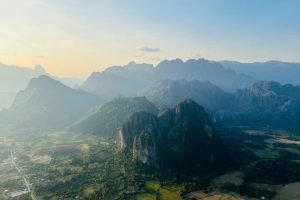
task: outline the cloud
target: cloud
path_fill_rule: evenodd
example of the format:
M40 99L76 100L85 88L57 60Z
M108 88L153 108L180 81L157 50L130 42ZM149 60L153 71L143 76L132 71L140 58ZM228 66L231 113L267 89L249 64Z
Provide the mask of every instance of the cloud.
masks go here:
M143 48L139 48L138 50L144 52L160 52L160 48L145 47L141 47Z

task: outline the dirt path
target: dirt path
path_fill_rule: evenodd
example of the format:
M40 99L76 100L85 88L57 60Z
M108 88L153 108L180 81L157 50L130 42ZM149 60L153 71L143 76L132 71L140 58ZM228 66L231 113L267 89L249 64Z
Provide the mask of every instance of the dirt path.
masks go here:
M14 166L15 168L22 177L25 184L29 193L30 193L32 200L37 200L34 196L30 188L30 184L26 178L24 173L22 171L18 166L14 159L13 153L11 149L10 150L11 162Z

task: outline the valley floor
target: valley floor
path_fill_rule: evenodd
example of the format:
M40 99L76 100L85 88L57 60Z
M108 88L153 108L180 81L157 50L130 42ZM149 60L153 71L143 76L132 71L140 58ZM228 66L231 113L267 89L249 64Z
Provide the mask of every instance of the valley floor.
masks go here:
M234 155L241 166L224 174L217 174L205 177L173 177L155 173L151 174L145 173L131 165L130 161L121 157L116 146L116 141L95 136L65 132L26 133L26 137L21 134L15 134L8 136L0 136L0 199L52 199L126 199L149 200L204 199L208 200L221 199L264 199L287 200L299 198L300 176L300 138L284 131L261 129L250 129L246 127L230 127L218 131L225 145L230 147L229 151Z

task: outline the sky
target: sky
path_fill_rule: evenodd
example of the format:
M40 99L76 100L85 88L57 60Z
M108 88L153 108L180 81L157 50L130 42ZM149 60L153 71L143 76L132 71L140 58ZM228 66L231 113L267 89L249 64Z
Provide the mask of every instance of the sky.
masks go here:
M0 62L22 66L33 67L38 64L43 65L50 74L61 76L70 76L85 77L94 71L100 71L112 65L123 65L131 61L151 63L156 64L165 59L180 58L184 59L197 58L205 58L215 60L235 60L245 62L277 60L300 62L300 0L171 0L72 0L0 0Z

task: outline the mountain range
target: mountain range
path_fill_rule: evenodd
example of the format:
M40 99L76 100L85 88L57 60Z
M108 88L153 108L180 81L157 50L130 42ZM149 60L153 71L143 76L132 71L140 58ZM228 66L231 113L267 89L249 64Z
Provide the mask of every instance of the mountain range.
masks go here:
M277 61L246 63L242 63L234 61L212 61L204 59L191 59L184 62L180 59L175 59L173 60L164 60L155 66L148 64L137 64L132 62L124 66L113 66L108 68L102 72L95 72L82 84L81 89L99 96L111 98L121 96L130 96L134 95L148 85L156 83L157 81L166 79L171 80L192 80L207 81L217 86L223 90L229 92L234 92L239 89L245 88L250 86L255 82L260 80L275 81L284 84L300 84L300 78L296 75L300 73L300 63L293 63Z
M194 100L199 104L204 106L217 124L229 125L270 126L276 128L281 128L288 129L299 132L300 126L298 123L298 119L300 119L300 86L296 86L289 84L283 85L277 82L271 81L258 81L246 88L238 90L233 93L226 92L210 83L198 81L177 81L163 80L150 85L141 91L139 94L145 96L151 101L160 107L171 107L186 98L190 98Z
M150 64L139 64L132 62L127 65L121 66L115 66L109 67L101 72L94 72L84 81L79 78L74 78L70 77L62 78L51 76L53 79L57 80L70 87L77 88L109 100L118 97L127 97L139 95L141 90L150 85L162 80L185 80L189 81L194 80L203 81L207 81L227 92L234 92L239 89L247 88L257 81L262 80L275 81L284 84L292 84L296 85L300 83L298 75L300 71L300 64L280 61L257 62L251 63L244 63L233 61L212 61L204 59L192 59L185 61L178 59L173 60L165 60L154 66ZM34 69L11 65L7 65L0 63L0 108L8 108L11 104L17 92L24 89L31 79L42 75L46 75L50 76L41 65L37 65Z
M11 105L0 114L0 121L17 127L38 128L45 127L50 128L65 127L70 126L73 131L107 135L115 133L125 120L136 112L144 111L156 114L159 109L170 108L187 99L192 99L197 103L203 106L212 118L215 123L226 125L264 125L300 131L298 121L300 114L299 108L300 86L272 81L256 81L257 75L250 76L234 71L242 70L242 63L225 61L221 62L210 61L203 59L183 61L179 59L163 61L155 67L149 64L137 64L133 62L125 66L112 66L101 72L95 72L77 89L73 89L63 84L54 77L50 77L40 74L47 74L40 65L33 70L12 66L1 65L1 81L6 84L1 85L0 89L10 88L11 91L16 90L28 81L32 76L40 76L31 80L25 90L20 91ZM298 64L275 62L274 69L287 66L287 74L297 69ZM263 69L271 69L272 62L260 63ZM256 68L249 64L246 68ZM230 69L230 65L234 65L236 69ZM274 76L280 72L275 70Z
M100 97L78 89L72 89L53 79L44 75L37 78L32 79L25 90L19 92L11 106L0 113L0 122L13 127L40 128L63 128L69 126L73 130L79 132L96 134L106 136L114 135L124 122L127 119L136 112L144 111L155 114L161 109L169 108L174 106L185 99L192 99L205 108L216 124L221 125L236 125L269 126L276 128L283 128L298 132L300 128L298 121L300 114L300 86L294 86L290 84L283 85L277 82L271 81L260 81L256 82L247 88L238 90L233 93L226 92L211 83L194 80L190 81L182 80L161 80L149 85L137 93L142 97L125 97L119 98L109 101Z
M95 72L82 84L81 89L99 96L104 97L112 98L120 96L131 96L136 94L140 90L150 84L162 79L179 80L193 80L208 81L218 86L227 91L234 91L237 89L246 87L253 83L254 79L246 75L237 73L233 70L224 68L221 64L202 59L196 60L189 60L185 62L179 59L162 61L155 67L152 65L131 63L124 66L114 66L108 68L102 72Z

